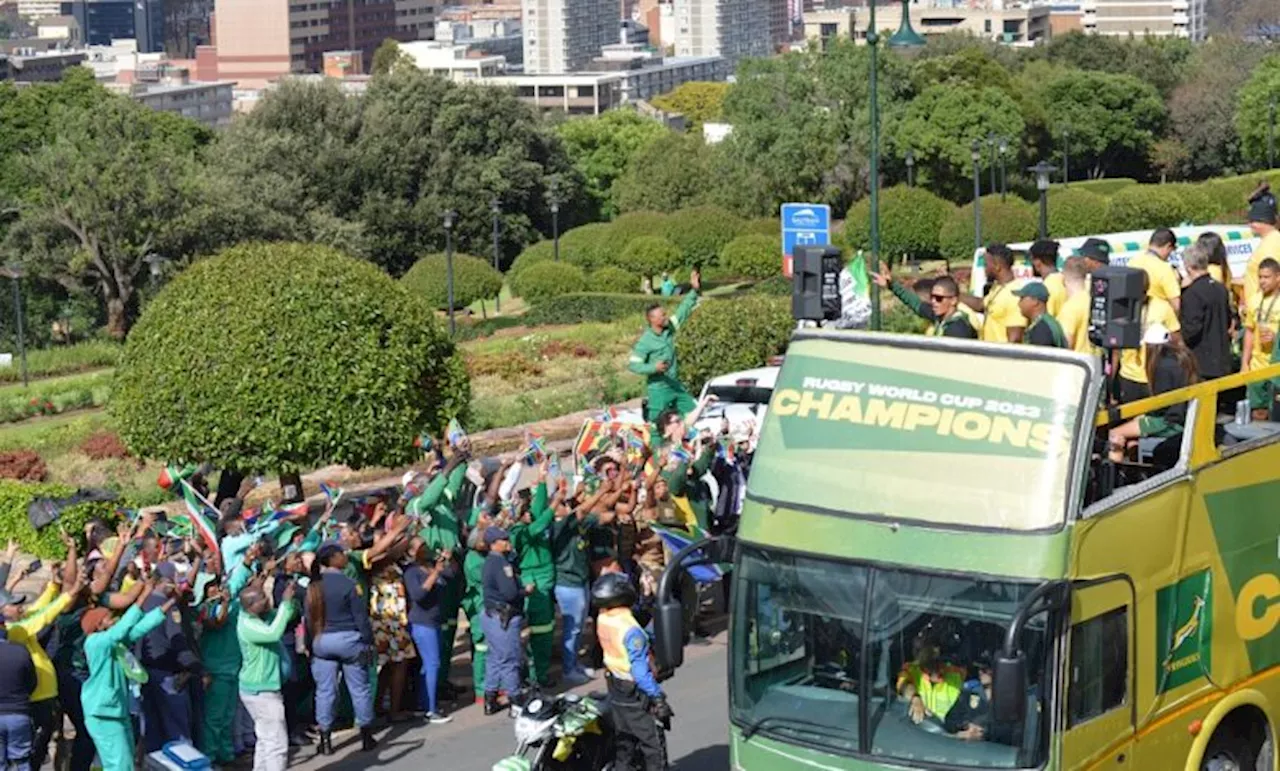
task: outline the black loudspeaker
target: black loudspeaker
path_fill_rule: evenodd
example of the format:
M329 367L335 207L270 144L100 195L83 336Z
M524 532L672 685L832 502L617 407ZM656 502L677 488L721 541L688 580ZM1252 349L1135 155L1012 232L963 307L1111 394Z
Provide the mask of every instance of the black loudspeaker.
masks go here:
M828 246L797 246L793 254L793 281L792 304L793 317L797 320L820 321L838 319L842 309L839 288L839 275L843 267L843 258L839 249Z
M1145 292L1143 270L1116 266L1104 266L1092 274L1090 288L1091 297L1089 327L1089 339L1093 344L1106 349L1131 349L1140 347L1143 332L1141 326L1141 314Z

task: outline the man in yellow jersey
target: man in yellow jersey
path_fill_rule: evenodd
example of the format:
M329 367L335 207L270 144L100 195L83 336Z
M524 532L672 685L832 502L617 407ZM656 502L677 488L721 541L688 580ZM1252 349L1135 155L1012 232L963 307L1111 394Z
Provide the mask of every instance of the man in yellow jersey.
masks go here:
M881 261L880 272L871 275L872 280L883 288L887 288L916 315L929 323L925 335L977 339L976 325L970 318L971 311L959 303L960 294L958 285L951 276L946 275L930 280L928 297L922 300L917 293L892 278L888 265Z
M1068 348L1077 352L1088 354L1096 354L1095 348L1089 339L1090 307L1090 294L1086 280L1086 263L1084 257L1074 256L1067 259L1062 270L1064 285L1067 296L1058 317Z
M1271 361L1275 338L1280 325L1280 275L1280 262L1269 257L1262 260L1257 271L1259 287L1258 294L1249 300L1244 323L1245 332L1241 371L1245 372L1268 366ZM1270 381L1248 384L1248 398L1256 420L1266 420L1271 399Z
M1213 279L1210 273L1209 251L1200 244L1193 244L1183 252L1183 266L1189 280L1183 291L1183 301L1180 316L1183 340L1194 355L1200 377L1205 380L1222 377L1230 373L1232 368L1229 327L1232 300L1226 287Z
M1078 255L1084 260L1086 278L1099 269L1110 264L1110 246L1105 240L1098 238L1088 238L1077 251Z
M1146 372L1146 355L1145 346L1140 346L1134 349L1123 349L1120 354L1120 402L1126 403L1148 397L1151 393ZM1181 326L1178 316L1171 305L1163 299L1151 296L1150 287L1145 287L1147 292L1140 311L1141 330L1144 337L1151 326L1158 323L1163 325L1169 332L1171 337L1179 337Z
M1244 297L1246 309L1251 306L1259 290L1259 282L1258 273L1261 262L1268 258L1280 261L1280 232L1277 228L1277 202L1268 185L1263 184L1250 199L1248 218L1252 233L1261 240L1259 245L1253 252L1247 264L1244 279Z
M1029 250L1029 256L1034 274L1038 277L1048 291L1049 299L1046 305L1049 315L1058 318L1062 307L1067 298L1063 275L1058 270L1059 245L1057 241L1042 239L1033 243Z
M1181 281L1175 268L1168 262L1176 247L1176 237L1169 228L1161 228L1152 233L1147 251L1129 261L1126 266L1143 270L1148 276L1148 296L1169 303L1176 314L1180 307Z
M985 270L991 281L989 290L982 299L967 295L962 297L962 302L974 311L984 314L980 332L980 339L985 342L1021 342L1028 321L1019 310L1018 299L1013 293L1023 282L1016 279L1012 269L1012 253L1005 244L990 244L985 251Z

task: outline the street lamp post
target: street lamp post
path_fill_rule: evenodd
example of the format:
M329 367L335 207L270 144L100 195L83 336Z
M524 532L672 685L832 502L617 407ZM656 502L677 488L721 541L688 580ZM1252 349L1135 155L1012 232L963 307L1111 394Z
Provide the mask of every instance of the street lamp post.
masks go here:
M12 280L16 337L19 351L21 372L21 377L24 388L29 385L28 371L26 354L23 312L21 298L20 281L24 274L23 268L15 263L6 267Z
M492 234L493 266L495 270L500 272L500 246L499 242L500 234L500 218L501 210L500 201L496 195L491 199L490 208L492 215ZM500 291L498 297L495 298L495 313L500 313Z
M448 313L450 336L454 336L456 332L454 282L453 251L453 232L455 212L447 209L443 214L443 225L446 237L446 269Z
M553 256L555 261L559 261L560 257L559 248L559 233L558 216L560 204L560 200L557 181L553 178L549 182L545 196L549 210L552 216L553 240Z
M908 149L905 154L905 162L907 170L907 182L909 187L914 187L914 168L915 162L913 150Z
M1047 200L1047 194L1050 186L1051 176L1057 169L1052 164L1042 160L1034 166L1028 167L1028 171L1035 174L1037 187L1039 195L1039 239L1048 239Z
M1276 167L1275 160L1275 128L1277 105L1277 97L1273 95L1270 99L1268 114L1268 169L1273 169Z
M1005 202L1007 194L1007 176L1006 159L1008 151L1008 140L1002 137L999 142L998 146L998 150L1000 161L1000 185L1001 201Z
M1063 146L1063 183L1064 187L1069 186L1069 150L1070 128L1064 126L1062 130Z
M973 164L974 210L975 250L980 249L982 244L981 227L981 185L980 173L981 151L980 140L974 139L971 145L971 156Z
M996 176L997 171L996 148L996 141L994 133L989 133L986 138L989 154L990 193L994 194L998 191Z

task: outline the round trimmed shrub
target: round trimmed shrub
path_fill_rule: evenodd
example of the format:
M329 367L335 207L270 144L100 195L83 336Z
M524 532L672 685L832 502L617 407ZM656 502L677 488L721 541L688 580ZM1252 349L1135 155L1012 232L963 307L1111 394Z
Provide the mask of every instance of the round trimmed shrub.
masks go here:
M919 260L938 258L941 250L939 237L943 224L955 207L947 201L920 187L898 185L883 190L880 197L880 223L881 255L887 261L896 262L905 257ZM847 214L842 243L853 251L870 249L870 199L864 198L852 206Z
M779 219L775 218L758 218L747 221L740 230L739 235L747 235L754 234L770 236L780 240L781 234L781 224Z
M761 235L744 235L736 238L727 244L721 254L720 267L727 275L737 278L744 278L762 280L781 275L782 265L781 245L778 238Z
M522 271L517 277L512 286L513 293L534 305L543 300L563 294L585 292L587 284L584 271L580 267L562 261L558 262L540 262Z
M1123 189L1138 185L1137 180L1130 178L1102 178L1098 179L1080 181L1071 183L1071 186L1086 190L1104 196L1111 196Z
M609 223L592 223L568 230L560 236L560 259L588 271L607 264L611 255L622 248L615 244L616 238Z
M652 277L665 271L674 270L682 265L682 255L680 250L669 240L660 236L641 236L630 241L617 260L618 265L643 277Z
M769 357L782 353L786 348L795 324L790 312L789 298L760 295L744 295L730 300L706 300L700 303L677 337L677 351L680 378L691 393L698 393L709 379L725 373L764 365Z
M453 416L466 421L471 393L461 359L428 303L410 293L376 266L317 244L243 244L196 262L171 281L148 304L129 337L113 385L110 409L121 437L134 455L172 462L205 462L250 472L291 472L339 463L355 468L404 465L418 456L412 441L422 433L441 431Z
M726 245L740 234L745 223L740 217L718 206L707 205L678 210L667 217L665 236L681 250L684 266L714 265Z
M627 246L632 239L645 236L665 236L669 215L660 212L646 211L636 211L621 215L609 223L613 240L612 245L617 247L619 251Z
M1048 218L1049 232L1053 238L1066 238L1106 232L1107 225L1108 201L1106 197L1084 189L1058 187L1050 191L1048 198Z
M982 243L1011 243L1035 239L1038 226L1036 208L1031 204L1019 199L1010 198L1002 203L998 194L981 198ZM948 216L941 230L939 237L941 256L949 260L961 260L965 262L972 260L974 249L974 213L972 202L952 211Z
M519 273L526 268L537 263L553 261L554 257L554 243L550 240L543 240L529 245L518 255L509 267L506 276L508 281L514 283Z
M590 273L588 279L588 285L592 292L622 294L635 294L639 292L641 287L641 279L634 274L616 266L606 266Z
M1183 203L1183 221L1196 225L1204 225L1214 222L1225 210L1218 200L1198 185L1183 183L1167 185L1174 189Z
M1188 219L1191 213L1190 207L1173 185L1134 185L1116 192L1110 199L1108 213L1108 231L1115 232L1150 230L1161 227L1173 227Z
M455 254L453 258L454 276L454 308L464 308L479 300L494 298L501 292L504 277L484 259L465 254ZM445 254L432 254L419 259L400 280L402 286L437 309L448 309L447 259Z

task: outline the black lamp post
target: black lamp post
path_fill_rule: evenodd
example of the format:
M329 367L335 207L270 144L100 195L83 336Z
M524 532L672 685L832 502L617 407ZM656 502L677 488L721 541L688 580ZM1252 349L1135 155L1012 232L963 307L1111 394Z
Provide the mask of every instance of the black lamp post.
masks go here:
M1008 152L1008 140L1002 137L999 142L998 147L998 151L1000 162L1000 183L1001 201L1005 202L1007 194L1007 175L1006 160Z
M19 351L22 383L25 389L29 383L27 361L25 349L24 318L21 298L20 281L24 274L23 268L16 264L9 264L7 268L13 287L14 312L16 328L16 339Z
M996 179L997 166L996 153L996 139L994 133L989 133L986 138L989 154L990 191L993 195L998 189Z
M443 225L446 237L446 267L448 312L450 336L454 336L456 329L454 299L453 237L452 233L454 225L455 212L447 209L443 214Z
M981 186L980 164L982 156L980 140L974 139L971 145L971 154L973 165L974 207L975 251L981 248L982 241L981 228Z
M1064 187L1069 185L1069 150L1070 128L1065 125L1062 130L1063 148L1063 181Z
M549 183L545 196L552 217L553 239L553 255L555 261L559 261L560 257L559 250L559 234L558 217L560 202L556 180L552 179Z
M914 187L914 168L915 162L913 150L908 149L905 154L905 162L907 170L907 182L910 187Z
M500 272L500 246L499 242L500 234L500 218L501 210L500 201L496 195L491 199L490 208L492 215L492 248L493 266L495 270ZM495 299L495 313L500 313L500 297L501 291Z
M1273 95L1270 99L1268 113L1268 169L1273 169L1276 167L1275 160L1275 128L1277 105L1277 97Z
M1035 174L1037 187L1039 195L1039 239L1048 239L1047 200L1047 194L1050 186L1051 176L1057 169L1054 165L1042 160L1034 166L1028 167L1028 171Z

